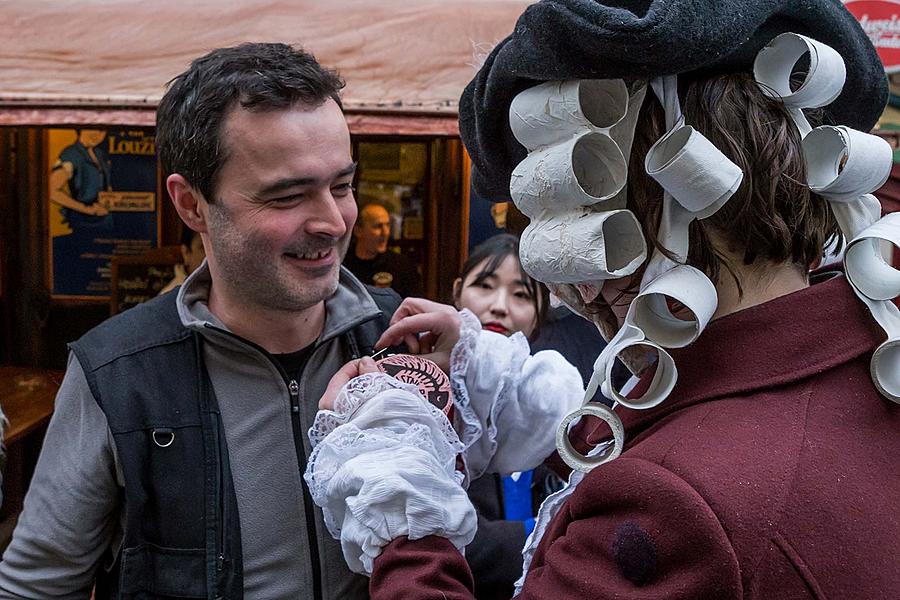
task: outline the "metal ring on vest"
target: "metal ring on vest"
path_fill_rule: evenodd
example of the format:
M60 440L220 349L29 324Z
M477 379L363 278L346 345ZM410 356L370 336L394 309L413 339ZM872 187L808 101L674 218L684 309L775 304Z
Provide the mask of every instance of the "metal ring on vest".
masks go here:
M154 442L158 447L163 448L169 447L173 443L175 438L175 434L173 430L166 428L162 428L158 429L154 429L151 434ZM170 436L166 440L161 442L157 435Z

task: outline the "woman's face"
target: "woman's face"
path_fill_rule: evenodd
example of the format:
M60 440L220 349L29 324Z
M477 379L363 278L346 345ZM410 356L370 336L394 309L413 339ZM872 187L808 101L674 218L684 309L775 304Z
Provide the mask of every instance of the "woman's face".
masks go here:
M499 265L495 271L476 283L478 276L486 266L488 259L476 266L463 280L457 279L454 286L457 309L467 308L478 317L483 328L508 336L520 331L529 338L536 326L537 314L535 301L522 278L519 263L515 256L509 255Z

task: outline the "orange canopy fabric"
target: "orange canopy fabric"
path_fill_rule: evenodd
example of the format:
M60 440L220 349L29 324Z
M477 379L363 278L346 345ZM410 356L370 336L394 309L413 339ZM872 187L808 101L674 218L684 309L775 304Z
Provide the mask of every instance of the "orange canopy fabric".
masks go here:
M214 48L250 41L279 41L301 46L315 54L321 63L339 70L348 83L343 96L348 111L456 116L458 96L492 46L511 31L518 16L530 2L523 0L180 0L0 0L0 124L52 124L60 121L62 110L78 123L101 122L144 124L140 121L150 119L167 81L185 69L192 60Z

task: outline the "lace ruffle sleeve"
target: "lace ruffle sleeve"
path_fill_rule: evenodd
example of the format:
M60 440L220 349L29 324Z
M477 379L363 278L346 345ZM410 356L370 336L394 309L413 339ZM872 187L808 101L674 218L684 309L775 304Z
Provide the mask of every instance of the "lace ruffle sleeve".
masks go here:
M425 400L414 386L401 383L384 373L362 375L350 381L339 393L334 410L319 412L308 434L314 446L305 475L313 500L322 508L326 527L341 543L345 559L352 571L370 575L374 560L391 540L403 535L415 540L432 534L445 537L461 550L471 541L477 525L474 510L460 484L461 476L456 470L456 456L464 448L443 413Z
M457 406L464 405L466 411L460 410L464 435L468 428L479 435L462 436L469 475L474 480L485 472L509 473L533 468L542 462L555 449L555 430L562 418L582 402L584 391L581 378L576 368L555 351L543 351L531 356L528 342L520 332L509 337L479 329L476 334L462 335L451 356L451 380ZM464 330L471 325L466 325L467 311L461 311ZM477 420L477 425L469 425L468 420Z

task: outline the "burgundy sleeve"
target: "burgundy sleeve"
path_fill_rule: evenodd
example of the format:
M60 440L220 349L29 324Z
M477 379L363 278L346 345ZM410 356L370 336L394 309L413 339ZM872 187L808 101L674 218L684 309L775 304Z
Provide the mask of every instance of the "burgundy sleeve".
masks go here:
M549 528L528 573L520 600L623 600L683 598L729 600L743 597L739 563L729 540L717 517L699 494L682 479L660 466L640 459L620 458L594 470L582 482Z
M369 588L371 600L474 600L472 575L466 560L446 538L430 536L417 540L410 540L405 536L400 536L384 548L381 555L375 560Z
M739 563L726 532L708 504L688 483L659 465L639 459L619 458L590 472L548 528L534 558L519 600L662 600L678 598L729 600L743 597ZM446 539L432 536L414 542L401 537L390 544L376 561L370 587L372 600L472 600L472 577L464 559Z

